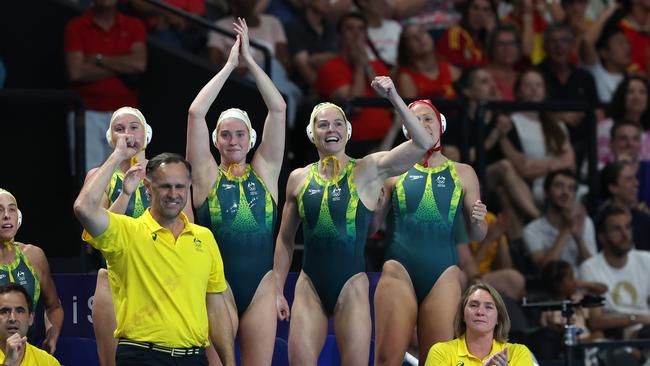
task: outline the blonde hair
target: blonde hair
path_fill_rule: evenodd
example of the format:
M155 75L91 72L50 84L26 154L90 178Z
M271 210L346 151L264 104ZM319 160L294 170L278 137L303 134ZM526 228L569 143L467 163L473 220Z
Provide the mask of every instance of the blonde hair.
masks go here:
M493 338L498 341L503 343L507 342L510 328L510 319L504 302L498 291L488 284L484 282L477 282L468 288L463 295L454 319L454 326L455 336L459 337L465 334L467 328L464 317L464 310L467 305L470 296L475 292L482 289L491 295L495 304L497 312L497 322L493 332Z

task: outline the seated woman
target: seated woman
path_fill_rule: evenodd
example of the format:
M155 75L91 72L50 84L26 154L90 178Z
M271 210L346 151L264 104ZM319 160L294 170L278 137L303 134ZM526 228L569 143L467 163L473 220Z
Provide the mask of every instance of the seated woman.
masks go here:
M452 83L457 80L460 75L460 70L446 62L441 61L436 58L434 40L421 24L411 24L403 28L399 41L398 52L398 71L397 86L404 98L452 98L456 96Z
M569 141L567 127L544 112L527 111L512 113L511 118L513 127L510 131L507 138L500 138L500 146L504 155L513 165L520 175L532 182L532 192L537 203L541 206L544 196L543 184L544 178L549 172L564 169L575 169L575 153ZM541 73L535 69L530 69L521 74L515 85L516 100L526 102L543 102L546 98L546 87L544 79Z
M438 343L432 346L427 356L425 366L454 366L462 364L467 365L494 365L529 366L533 364L531 353L525 345L508 343L507 339L510 326L510 320L503 300L497 291L487 283L479 282L467 288L463 296L454 320L456 338L450 341Z

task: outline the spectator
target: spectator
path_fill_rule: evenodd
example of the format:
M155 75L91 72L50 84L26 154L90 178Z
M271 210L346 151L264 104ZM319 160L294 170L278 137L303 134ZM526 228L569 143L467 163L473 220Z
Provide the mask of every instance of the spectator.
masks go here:
M512 128L512 122L508 116L488 110L484 116L485 127L484 134L484 143L486 170L486 185L489 192L496 193L502 208L510 207L514 208L509 233L511 239L517 239L521 237L521 228L525 220L534 219L540 215L540 210L536 207L531 190L527 183L515 169L512 163L503 156L499 143L501 137L506 136ZM460 93L467 101L468 124L471 128L469 130L469 162L476 163L476 150L475 146L479 143L475 127L475 114L480 101L496 100L498 94L493 76L483 68L476 68L465 71L459 81ZM450 124L448 138L450 142L444 146L444 152L453 160L460 161L461 133L459 123Z
M392 2L393 18L402 20L409 23L421 24L432 36L435 39L442 35L446 30L454 26L460 19L460 15L456 8L463 1L453 0L402 0Z
M349 13L339 20L338 27L340 46L339 56L322 65L318 72L317 79L315 86L320 99L342 102L349 98L356 97L377 96L376 92L370 87L370 81L376 76L382 76L389 75L389 70L380 62L376 60L368 60L365 47L367 43L366 34L367 24L364 17L357 13ZM348 151L352 156L363 156L375 148L391 127L391 112L384 108L363 108L353 111L352 122L355 128Z
M650 26L650 17L647 16L650 9L650 3L643 0L629 0L628 4L628 8L624 10L624 15L618 24L623 30L631 47L631 61L628 67L628 71L632 74L638 74L647 75L648 65L649 60L648 55L650 47L650 34L647 33Z
M296 17L291 23L287 24L285 28L291 57L291 67L295 73L295 77L305 93L309 93L314 85L319 67L337 55L337 38L335 26L327 18L329 8L327 0L301 0L303 10L300 17Z
M602 247L602 251L586 261L580 267L580 278L584 280L606 283L608 290L605 295L605 306L590 309L589 327L593 330L602 330L609 337L626 339L640 337L647 338L647 327L650 323L650 309L648 305L650 298L650 277L646 276L650 268L650 253L634 249L632 243L631 217L628 211L617 206L609 206L598 215L597 224L598 238Z
M513 26L505 25L499 25L488 35L487 50L488 65L486 66L486 70L491 73L495 82L500 95L500 100L511 101L515 100L514 89L515 82L522 66L528 62L522 58L522 43L521 38L517 30Z
M485 48L487 35L495 26L497 21L496 14L496 4L491 0L469 0L462 5L462 15L459 23L448 29L438 41L437 46L438 52L443 59L458 67L465 67L485 64L487 60L485 53Z
M290 59L287 41L283 26L276 17L266 14L259 14L255 12L255 7L258 0L229 0L233 11L232 15L222 18L215 22L216 26L224 30L230 31L237 18L243 18L248 26L251 41L261 44L269 51L271 58L271 67L270 74L275 85L287 98L287 119L289 127L293 127L297 109L302 100L302 93L299 87L289 80L290 67ZM210 61L221 66L226 62L226 58L235 42L235 38L212 31L208 35L208 49ZM252 46L253 57L259 65L264 65L264 53ZM238 73L243 74L254 83L254 78L244 67L240 67Z
M480 363L484 365L533 365L532 356L526 345L509 343L507 339L510 328L510 319L504 301L496 290L488 284L482 283L477 283L468 288L465 292L459 305L454 321L456 338L450 341L438 343L432 346L427 356L425 366L457 366L461 364L474 365Z
M372 60L376 59L384 63L386 67L391 68L397 64L398 50L398 46L402 29L402 25L397 21L390 19L390 11L389 0L353 0L361 13L366 19L368 26L367 30L368 44L368 58Z
M638 195L639 182L636 177L636 167L633 162L625 161L614 161L607 164L601 172L601 185L603 196L605 200L604 205L612 204L629 210L632 217L633 237L633 241L635 249L650 250L650 215L650 211L645 204L639 202Z
M51 275L48 261L42 249L34 245L20 243L14 240L17 233L22 223L22 215L17 205L17 201L13 195L4 189L0 189L0 217L1 221L0 238L2 245L0 249L0 284L4 285L11 282L16 282L26 289L33 303L30 303L30 309L35 309L41 299L45 309L44 314L39 314L38 323L42 324L44 319L47 319L40 335L37 327L30 327L30 336L32 342L42 341L42 348L49 353L54 354L63 323L64 314L54 281Z
M34 320L34 311L33 302L25 288L19 284L15 283L9 283L0 286L0 359L3 365L9 366L28 365L51 366L60 366L60 363L52 356L46 352L35 347L27 341L27 333Z
M511 117L513 128L506 138L500 138L500 146L504 155L512 164L520 175L532 182L532 189L534 200L540 204L543 200L544 194L543 185L544 177L550 172L562 169L575 169L575 157L573 149L569 142L568 133L565 126L557 121L549 114L545 112L530 111L513 113ZM528 102L540 102L546 100L546 87L541 72L531 69L520 75L515 86L517 100Z
M398 72L397 87L405 98L452 98L456 96L453 87L453 83L460 75L460 70L446 62L440 61L436 58L434 41L422 25L412 24L404 27L399 41L398 60L399 67Z
M544 43L546 58L537 66L546 81L546 94L549 100L564 101L568 100L585 102L596 109L599 103L594 80L590 73L572 64L572 54L576 36L572 28L565 24L552 24L546 30L544 36ZM564 112L556 114L556 118L560 119L568 126L570 141L577 155L578 167L586 150L586 141L584 136L588 136L587 131L587 125L584 121L584 112Z
M138 107L138 96L135 82L146 67L145 28L141 20L120 14L116 6L118 0L93 0L90 8L84 15L71 19L66 26L65 35L65 49L68 75L73 88L81 94L86 108L85 117L85 152L77 153L85 153L86 171L101 164L112 151L106 140L105 135L113 111L125 105ZM69 117L69 128L72 132L72 117Z
M515 300L520 300L525 294L525 280L522 274L513 267L512 259L510 253L510 248L506 234L510 221L512 215L510 211L504 210L497 216L490 212L485 216L488 226L487 236L482 240L470 242L470 250L478 266L479 272L483 280L491 284L503 295Z
M593 222L586 213L584 207L576 202L577 178L571 171L565 170L550 172L544 182L544 188L546 199L545 208L541 217L531 222L524 228L523 239L534 262L540 270L550 261L561 259L570 263L574 271L577 271L579 265L597 252L596 240Z
M595 81L600 102L607 104L611 102L614 93L618 86L624 78L626 73L626 69L630 61L630 46L624 33L620 27L610 26L605 27L604 23L618 7L612 5L607 8L607 11L600 15L587 31L580 49L580 61L583 67L587 69L592 75Z
M599 283L584 281L576 279L570 263L562 260L552 260L547 263L542 270L542 284L552 301L571 301L575 304L583 299L585 292L600 295L607 291L606 285ZM531 334L531 339L527 342L539 360L554 360L562 357L564 329L567 320L561 310L545 310L540 315L540 324L543 328ZM589 314L588 309L581 307L574 307L569 321L581 330L578 336L578 342L587 342L593 340L602 339L603 335L601 331L592 332L587 325Z
M131 2L134 12L144 18L150 35L170 46L193 53L198 53L205 46L205 33L199 28L185 18L163 8L154 5L144 0L126 0ZM200 18L206 14L205 0L163 0L162 2L189 13Z
M528 58L533 65L539 64L544 57L543 34L548 25L545 15L546 9L546 1L530 0L515 0L511 11L501 19L501 23L511 25L515 27L521 36L522 47L521 51L523 56ZM554 14L561 12L559 2L553 2L550 6Z
M598 161L602 165L614 159L614 143L619 152L625 153L627 159L634 161L645 161L650 160L650 85L646 78L638 76L628 76L621 82L615 92L608 109L608 119L599 121L597 126L598 144ZM612 127L620 122L625 122L625 126ZM633 123L636 127L627 122ZM616 157L620 159L624 157Z

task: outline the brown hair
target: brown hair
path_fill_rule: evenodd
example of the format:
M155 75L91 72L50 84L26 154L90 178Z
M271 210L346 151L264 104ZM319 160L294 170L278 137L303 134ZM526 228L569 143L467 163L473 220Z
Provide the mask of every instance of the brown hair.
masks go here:
M562 147L568 137L560 124L556 119L551 118L551 114L540 110L539 117L541 123L544 136L545 145L547 152L556 155L562 154ZM519 98L519 92L524 76L530 73L535 73L540 76L544 84L545 94L547 89L546 85L546 81L543 74L538 69L530 68L521 73L516 80L514 88L518 100ZM543 100L546 100L546 94Z

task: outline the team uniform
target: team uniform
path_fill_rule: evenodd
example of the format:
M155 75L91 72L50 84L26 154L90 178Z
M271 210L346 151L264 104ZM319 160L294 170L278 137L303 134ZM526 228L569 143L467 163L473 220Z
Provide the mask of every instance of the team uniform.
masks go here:
M25 288L32 299L33 305L35 310L39 299L41 291L40 281L37 273L18 244L14 244L15 258L11 263L5 264L0 264L0 285L4 285L10 283L16 283L21 285Z
M113 295L117 324L114 337L140 342L152 343L158 346L178 348L203 348L208 346L208 320L206 308L206 293L216 293L225 291L227 287L224 276L222 260L212 233L207 229L189 222L184 213L179 214L186 226L176 240L172 233L155 221L148 209L137 219L109 212L109 226L103 233L93 238L84 230L83 239L102 252L107 260L110 286Z
M387 251L386 258L400 262L408 272L415 290L419 304L423 301L441 274L449 267L458 263L457 243L468 242L462 212L463 199L462 186L453 161L449 160L438 167L426 168L418 163L397 179L392 195L392 203L395 220L395 229L392 242Z
M148 197L146 194L146 190L144 186L144 182L141 180L137 189L133 193L130 198L124 215L136 218L140 217L149 206L150 208L150 202ZM125 175L124 173L118 170L113 173L109 186L108 196L109 200L109 207L116 201L121 192Z
M533 365L533 362L530 350L526 346L521 344L505 343L493 340L490 354L481 360L470 353L466 344L465 335L447 342L440 342L433 345L427 356L425 366L480 366L490 357L496 353L501 351L508 346L508 365L517 366L528 366Z
M299 213L303 223L304 248L303 261L303 270L310 278L321 301L328 313L332 314L342 288L347 280L356 274L365 271L365 263L364 252L368 231L374 212L368 209L360 200L354 180L354 168L357 162L351 158L340 174L329 180L321 178L318 172L318 163L313 164L298 197Z
M21 362L20 363L21 366L60 366L60 364L53 356L49 354L45 351L38 348L30 344L31 343L26 343L25 353ZM5 357L4 350L0 348L0 362L4 363Z
M224 260L225 275L232 290L240 317L248 307L262 278L273 266L273 251L274 229L277 217L277 206L264 182L254 171L248 163L243 177L230 177L220 168L218 177L204 202L196 211L197 224L210 228L215 237Z

